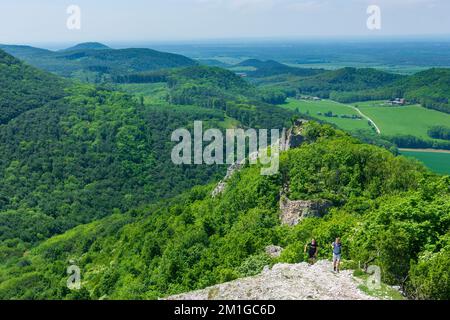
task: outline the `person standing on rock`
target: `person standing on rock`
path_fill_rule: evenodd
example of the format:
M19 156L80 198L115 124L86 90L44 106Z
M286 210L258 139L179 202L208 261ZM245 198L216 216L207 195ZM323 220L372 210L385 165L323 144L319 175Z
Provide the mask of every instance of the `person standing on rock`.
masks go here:
M342 247L340 238L336 238L335 242L332 243L333 253L333 266L334 272L339 272L341 257L341 255Z
M311 265L314 264L317 257L318 251L318 245L315 239L313 238L310 243L306 244L304 249L304 253L306 253L308 250L308 261Z

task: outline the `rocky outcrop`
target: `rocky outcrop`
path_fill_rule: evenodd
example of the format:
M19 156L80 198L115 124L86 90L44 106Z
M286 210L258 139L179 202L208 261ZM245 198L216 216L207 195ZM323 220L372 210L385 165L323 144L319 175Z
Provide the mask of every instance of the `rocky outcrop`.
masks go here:
M270 245L265 248L265 251L268 256L272 258L276 258L280 257L281 254L283 250L283 248L279 246Z
M280 200L280 217L282 224L293 226L297 225L299 222L305 218L312 217L323 217L327 213L329 209L332 205L332 202L327 200L298 200L292 201L288 199L285 195L281 195Z
M220 181L212 192L212 197L215 197L221 194L225 189L227 182L234 174L236 172L242 169L242 167L246 164L244 163L234 163L228 167L226 175L223 180Z
M299 119L294 122L294 126L287 130L283 130L281 139L280 140L280 151L286 151L292 148L300 146L305 140L303 133L303 125L308 122L307 120ZM227 181L232 177L234 173L242 169L246 161L244 161L233 164L227 169L227 173L225 177L221 180L213 191L211 195L215 197L221 194L224 190L227 184ZM248 159L253 160L258 158L258 151L249 155Z
M271 269L267 268L260 274L256 276L240 279L201 290L174 296L167 298L171 300L375 300L357 288L363 281L353 277L351 270L345 270L338 273L332 272L332 267L331 262L322 260L311 266L307 263L293 264L276 264Z
M292 148L295 148L299 146L305 142L306 140L305 136L303 134L303 130L304 126L308 121L309 120L299 119L294 122L293 128L292 126L288 131L287 131L285 139L285 145L284 150L288 150Z

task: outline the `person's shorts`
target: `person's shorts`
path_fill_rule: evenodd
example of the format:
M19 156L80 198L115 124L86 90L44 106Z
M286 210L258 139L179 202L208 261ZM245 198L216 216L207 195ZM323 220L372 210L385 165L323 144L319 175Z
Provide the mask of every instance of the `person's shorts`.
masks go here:
M333 252L333 262L337 261L341 261L341 254L334 254Z

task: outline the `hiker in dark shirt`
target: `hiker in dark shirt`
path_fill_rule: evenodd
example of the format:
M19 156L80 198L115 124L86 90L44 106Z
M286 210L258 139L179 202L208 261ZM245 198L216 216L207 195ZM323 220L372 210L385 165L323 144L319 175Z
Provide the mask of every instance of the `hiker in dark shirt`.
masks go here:
M342 247L340 238L336 238L335 242L332 243L333 253L333 268L334 272L339 272L340 263L341 259L341 255Z
M310 264L314 264L317 257L318 249L318 245L315 239L312 239L310 243L306 244L304 250L305 253L308 252L308 260Z

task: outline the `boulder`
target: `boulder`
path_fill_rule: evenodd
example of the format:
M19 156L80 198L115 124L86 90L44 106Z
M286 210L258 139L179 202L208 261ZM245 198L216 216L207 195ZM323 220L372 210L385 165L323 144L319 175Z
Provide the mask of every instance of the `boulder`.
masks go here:
M267 246L265 249L266 254L270 256L272 258L276 258L280 257L281 254L284 249L282 247L273 245L269 245L271 246Z

